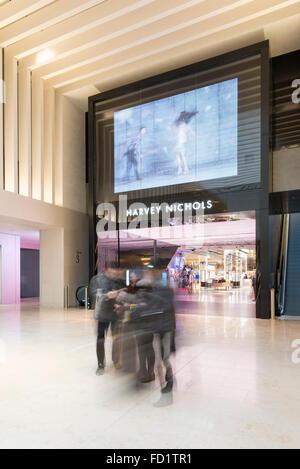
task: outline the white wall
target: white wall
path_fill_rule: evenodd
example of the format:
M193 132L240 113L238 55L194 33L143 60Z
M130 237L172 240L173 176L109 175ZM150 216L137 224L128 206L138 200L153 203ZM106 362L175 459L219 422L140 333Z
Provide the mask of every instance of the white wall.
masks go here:
M69 98L63 97L63 118L62 122L63 128L63 203L64 207L79 211L85 213L87 204L86 205L85 162L85 113L73 104Z
M89 263L88 240L88 223L86 222L85 226L81 226L79 230L76 226L66 226L64 229L64 256L65 260L64 265L64 285L69 286L69 306L76 306L76 300L75 293L78 286L84 285L88 285L89 277Z
M68 97L62 97L62 141L63 163L63 203L64 207L82 213L86 213L87 209L86 187L85 148L85 115L84 111L74 105ZM77 226L73 223L65 225L64 232L64 252L65 256L64 273L64 284L69 287L69 303L71 307L76 305L75 293L78 285L88 285L88 261L89 257L88 246L88 223L86 218L86 224Z
M15 61L7 54L6 59L6 79L10 70L14 79L8 82L7 103L5 107L5 128L3 128L2 107L0 105L0 223L21 226L41 231L41 304L45 306L63 306L63 294L64 286L68 285L70 292L70 306L76 306L75 292L78 286L88 284L88 225L85 174L85 112L73 104L70 99L51 88L44 87L43 81L33 71L32 78L32 97L28 83L28 74L21 69L17 83L15 70L16 66ZM5 187L3 187L2 162L2 145L3 129L5 133ZM17 116L17 95L19 99L19 120ZM16 138L18 128L20 139ZM3 70L0 66L0 79ZM17 163L19 158L19 172Z
M16 304L20 302L20 237L16 235L11 235L4 233L0 233L1 259L0 267L1 271L0 279L1 281L1 302L4 304Z
M64 230L62 229L57 229L41 230L40 235L40 301L43 306L50 307L64 307Z
M88 265L88 216L80 212L56 206L6 191L0 190L0 223L29 227L34 230L41 230L41 304L44 306L63 307L63 294L64 286L69 285L70 293L70 306L76 306L75 291L78 286L87 284L89 278ZM78 255L81 262L77 263L77 250L82 253Z

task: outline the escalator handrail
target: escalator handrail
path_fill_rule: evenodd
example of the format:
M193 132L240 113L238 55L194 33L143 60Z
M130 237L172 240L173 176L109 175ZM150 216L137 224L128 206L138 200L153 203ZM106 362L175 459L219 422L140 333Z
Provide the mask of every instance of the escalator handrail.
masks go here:
M281 283L279 293L279 311L281 316L285 314L285 303L286 289L287 267L288 258L289 238L289 220L290 222L289 214L285 214L285 225L284 229L285 231L285 235L283 240L282 263Z

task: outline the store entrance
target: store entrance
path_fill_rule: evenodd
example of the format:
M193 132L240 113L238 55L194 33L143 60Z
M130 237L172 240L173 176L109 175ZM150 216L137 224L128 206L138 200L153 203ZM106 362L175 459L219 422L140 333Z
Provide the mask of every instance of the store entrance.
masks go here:
M119 231L115 237L99 239L98 260L98 270L104 269L107 262L118 260L121 266L126 269L128 279L130 271L137 269L151 269L157 267L168 273L169 284L175 293L177 314L210 315L237 317L256 317L255 287L256 283L256 218L255 211L208 215L204 215L201 219L192 218L186 224L174 218L169 220L169 226L152 227L123 230Z
M223 245L207 246L186 250L179 248L170 263L169 268L170 284L175 291L177 303L177 311L182 313L240 317L256 317L255 293L253 286L256 273L256 256L255 245Z
M204 226L199 226L198 233L194 232L194 239L184 239L182 245L178 247L168 266L170 284L176 293L177 312L192 314L240 317L256 317L255 285L256 281L256 227L255 212L240 212L242 213L218 214L204 217Z

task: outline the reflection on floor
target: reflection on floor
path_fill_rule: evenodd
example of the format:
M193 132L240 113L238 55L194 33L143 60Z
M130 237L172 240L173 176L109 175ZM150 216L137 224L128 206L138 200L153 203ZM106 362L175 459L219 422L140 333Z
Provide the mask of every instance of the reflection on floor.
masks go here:
M152 408L159 396L158 383L151 383L137 389L132 379L110 368L103 377L95 377L95 324L90 311L41 309L37 306L23 305L0 308L0 372L1 388L0 411L0 448L7 448L173 448L273 448L300 448L300 372L300 366L292 362L293 341L300 338L300 322L268 321L245 318L202 315L178 315L177 354L173 361L176 372L177 385L172 406L159 409Z
M237 317L256 318L256 306L254 301L253 303L253 293L252 289L246 288L240 288L227 291L221 290L202 289L196 293L190 294L185 291L178 291L176 294L176 309L177 313L192 314L200 315Z
M39 304L40 300L40 298L39 297L35 297L33 298L23 298L21 299L21 303L34 304Z

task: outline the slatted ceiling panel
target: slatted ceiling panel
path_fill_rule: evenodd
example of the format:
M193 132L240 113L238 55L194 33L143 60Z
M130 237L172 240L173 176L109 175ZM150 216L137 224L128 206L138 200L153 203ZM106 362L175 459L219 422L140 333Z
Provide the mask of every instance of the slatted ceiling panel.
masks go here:
M113 117L115 111L128 108L192 90L234 78L238 78L238 178L222 178L214 180L149 189L133 191L128 194L129 199L136 199L150 197L166 197L172 194L221 188L231 188L235 186L243 186L247 188L252 184L260 184L261 131L260 124L261 89L260 64L261 58L257 55L232 63L221 66L195 74L167 82L160 83L142 90L138 89L133 92L100 101L95 103L95 111L97 135L97 147L99 164L97 176L98 180L97 189L97 201L114 201L118 200L118 195L113 193L114 181L114 164L104 165L104 159L114 160L113 153L108 153L114 146L113 126Z
M80 108L96 90L108 89L110 82L122 85L140 78L162 72L223 53L246 46L262 37L268 38L268 26L273 32L282 30L282 21L288 19L297 25L297 6L299 11L299 0L253 0L240 2L236 0L215 0L210 2L205 0L129 0L123 1L109 0L0 0L0 45L3 49L7 62L4 72L8 71L15 60L19 61L19 68L25 71L18 78L18 90L13 87L25 115L16 126L11 125L5 130L4 141L11 143L2 158L2 143L0 151L1 166L3 161L13 159L14 173L18 174L17 161L30 163L30 157L21 152L17 155L13 148L14 139L9 137L15 127L20 126L19 139L20 148L30 148L31 136L42 132L40 125L30 129L31 113L29 104L36 85L28 86L28 75L32 69L47 89L57 92L79 94L73 99ZM235 63L240 82L240 97L244 113L251 113L256 99L254 87L259 86L260 57L252 57ZM60 123L60 110L57 106L55 119L56 133L49 125L45 131L45 141L51 140L54 147L58 136L62 134ZM230 77L231 64L225 64L214 69L215 79ZM64 176L56 170L53 186L58 194L63 193ZM53 161L57 169L63 166L61 151L55 154ZM47 62L39 61L38 52L50 52ZM31 192L32 179L26 170L26 184ZM156 191L161 194L172 193L174 187ZM167 91L163 86L160 92L158 84L157 95L163 97ZM205 83L205 72L210 82L209 73L204 71L199 82ZM21 170L19 176L19 188L22 188L23 178ZM2 140L3 126L0 117L0 144ZM6 109L14 107L13 99L8 101ZM42 116L50 110L45 102ZM0 187L4 184L0 169ZM36 179L44 178L40 171ZM58 197L56 202L63 203L63 199ZM137 93L137 103L142 98ZM15 69L13 79L18 74ZM290 143L295 141L289 136Z

